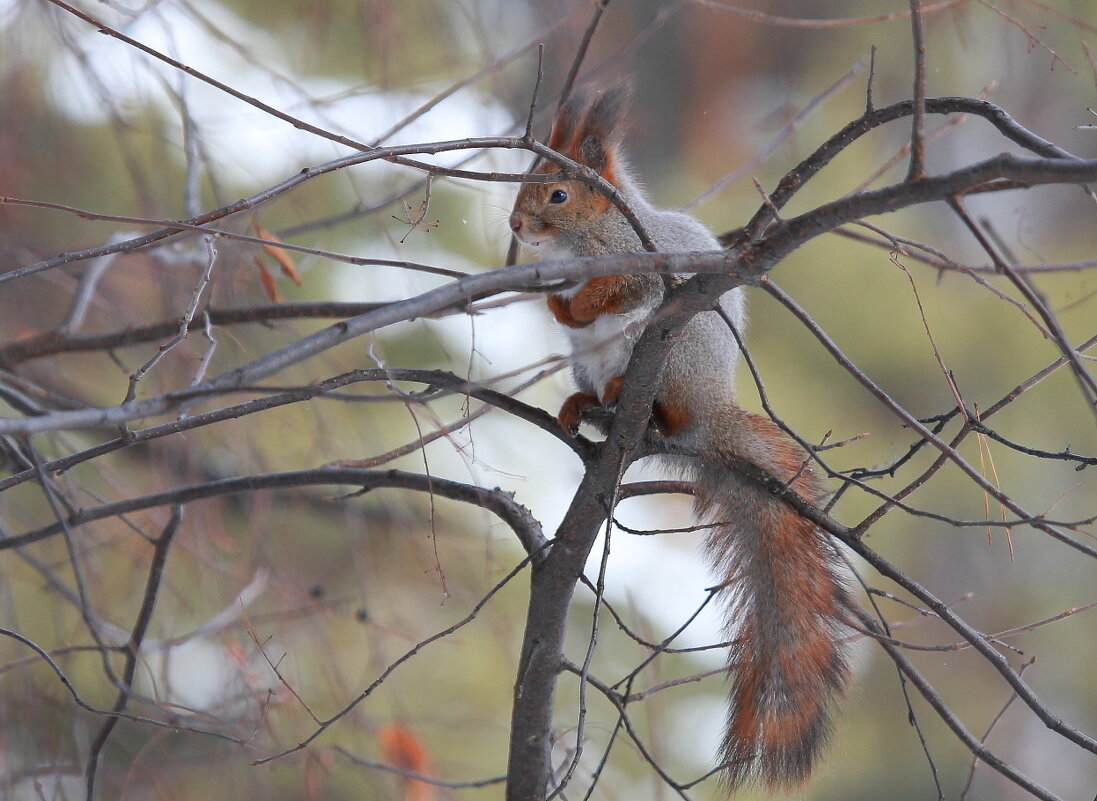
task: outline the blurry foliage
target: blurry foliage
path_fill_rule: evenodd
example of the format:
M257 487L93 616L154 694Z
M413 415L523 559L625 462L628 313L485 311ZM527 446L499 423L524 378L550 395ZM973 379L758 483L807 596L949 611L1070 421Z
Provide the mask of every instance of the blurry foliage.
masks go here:
M316 725L265 662L255 640L320 718L334 714L414 643L460 619L522 556L508 532L486 514L388 489L348 499L340 489L227 497L190 505L171 555L149 637L170 641L230 610L235 620L200 641L208 658L176 651L179 672L211 671L196 690L218 701L207 712L178 711L185 723L247 739L245 746L122 721L104 753L101 798L396 798L406 787L396 776L354 765L334 747L379 760L378 727L396 720L415 730L441 777L472 780L504 773L510 697L525 599L524 577L513 580L473 623L406 663L370 698L303 753L258 768L247 763L307 738ZM910 96L909 31L906 21L797 29L756 23L702 3L613 3L587 64L594 81L636 75L634 158L660 204L681 205L759 150L812 99L877 44L876 104ZM260 76L296 88L271 103L322 124L343 98L374 96L392 113L348 133L369 139L404 115L407 93L428 98L580 10L547 44L539 131L572 56L590 4L462 0L278 2L190 0L122 9L84 3L139 39L164 24L136 25L169 12L194 20L205 41L188 41L177 57L225 81ZM106 112L96 123L67 115L56 94L68 79L51 68L98 36L89 27L45 4L0 3L0 192L114 215L183 218L187 160L177 112L101 85L89 100ZM460 414L461 399L431 407L325 399L217 425L126 449L115 459L85 463L58 479L78 506L226 476L308 467L385 452ZM1097 131L1075 131L1093 97L1095 70L1082 45L1097 46L1097 5L1066 0L1049 4L1077 23L1028 2L1000 4L1063 57L1060 64L1007 20L974 1L928 17L931 95L990 94L1028 127L1080 156L1097 156ZM399 199L368 217L333 218L404 191L413 210L423 197L417 173L374 164L321 178L228 225L244 233L256 217L272 232L320 222L291 241L332 251L418 261L466 271L500 265L506 245L509 186L436 180L428 215L438 228L408 233ZM924 417L950 410L954 400L936 364L907 278L881 250L829 235L790 257L773 275L861 367L907 408ZM996 631L1092 601L1093 566L1023 527L1012 531L1012 557L1000 530L960 529L893 511L870 544L951 601L981 630ZM869 436L825 456L838 469L892 460L910 437L772 301L754 292L749 343L777 412L809 439ZM80 797L83 760L101 720L76 709L55 676L16 641L0 640L0 794L19 799ZM1058 355L1018 310L958 273L941 274L904 259L943 357L968 401L987 406ZM815 799L928 798L933 786L888 661L866 643L853 696L825 770L803 795ZM282 373L278 385L304 384L375 362L493 375L544 356L540 315L517 311L445 323L415 322ZM517 441L500 413L395 465L514 489L551 530L562 511L571 469L537 433ZM58 537L0 559L1 623L51 650L90 644L73 592L64 543ZM170 245L157 257L121 255L102 278L82 330L107 331L178 317L203 267L202 257ZM94 612L128 632L141 599L150 546L168 514L160 508L80 528ZM1093 214L1080 190L1057 188L978 202L1028 264L1094 257ZM1024 635L1014 643L1040 659L1026 675L1049 704L1080 727L1097 717L1092 670L1097 651L1091 612ZM760 202L751 177L766 187L863 108L867 70L808 117L771 156L697 211L714 230L740 225ZM1092 514L1093 472L1027 460L971 437L962 451L1029 507L1065 520ZM528 53L443 102L439 124L390 141L496 134L501 112L523 125L536 59ZM1049 450L1097 451L1093 425L1065 369L993 419L1012 439ZM3 203L0 207L0 255L4 270L145 228ZM121 402L129 373L155 353L156 343L20 365L19 376L90 405ZM305 285L278 280L286 300L376 300L404 297L445 279L293 254ZM59 325L84 265L76 264L6 285L0 291L0 325L5 342ZM724 688L718 677L671 690L636 709L632 721L676 757L691 753L674 775L707 771L709 744L673 727L675 706L694 702L722 715ZM1009 695L976 655L960 650L919 661L973 731L981 732ZM1069 797L1093 788L1097 773L1055 753L1017 704L993 736L1000 753ZM867 136L803 190L788 216L848 192L907 141L904 122ZM1093 270L1040 276L1039 285L1073 342L1092 336L1097 275ZM223 240L208 298L218 308L266 303L251 245ZM320 327L322 321L218 328L213 374ZM221 169L230 153L210 153L198 131L201 211L266 187L268 177ZM876 223L975 262L982 256L949 219L925 208ZM1007 147L977 119L930 143L931 170ZM982 518L984 500L945 471L911 503L965 520ZM902 11L902 1L772 2L752 4L772 15L837 18ZM969 758L920 701L914 705L947 788L963 785ZM173 387L194 371L207 345L198 328L139 388L145 397ZM53 519L41 490L29 483L3 493L3 525L10 535ZM114 700L97 652L55 657L86 701L104 708ZM634 779L643 762L625 745L595 798L669 797ZM624 675L645 653L603 616L598 675ZM341 150L284 146L270 147L270 175L284 178ZM709 669L712 657L679 654L640 674L644 685ZM85 448L113 432L87 431L33 439L43 459ZM884 601L888 615L912 621L898 636L927 643L951 641L951 632ZM631 626L655 640L668 635L666 619L638 603L626 607ZM981 766L970 799L1019 798L1018 792ZM566 742L578 689L572 676L561 682L558 720ZM596 697L588 753L607 738L614 711ZM588 594L575 609L574 653L584 652L591 608ZM102 59L136 57L113 39L79 69L94 75ZM478 158L476 168L520 170L525 153ZM851 492L836 512L855 521L876 504ZM559 382L522 397L552 410L563 393ZM244 610L233 599L259 575L265 588ZM437 798L498 798L497 787L439 793ZM261 38L237 41L224 22L234 18ZM146 675L146 692L170 701L172 689ZM152 71L175 94L180 77L159 66ZM739 378L746 406L756 406L746 369ZM221 67L233 51L252 63L247 69ZM644 587L610 588L612 598L643 595ZM454 106L467 109L457 128L446 122ZM695 797L719 797L711 781ZM345 395L380 391L362 384Z

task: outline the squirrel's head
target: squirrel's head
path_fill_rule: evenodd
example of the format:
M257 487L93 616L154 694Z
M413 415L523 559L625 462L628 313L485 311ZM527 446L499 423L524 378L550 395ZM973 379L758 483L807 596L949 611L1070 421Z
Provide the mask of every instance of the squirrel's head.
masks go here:
M607 213L616 213L611 200L596 188L580 180L564 178L563 169L555 163L543 159L533 172L546 175L560 174L561 180L542 183L527 183L520 188L509 222L513 233L521 243L543 254L568 254L582 250L581 244ZM628 87L623 85L599 92L584 91L574 94L559 111L547 144L552 149L597 173L610 184L619 186L620 171L624 169L619 151L623 133L623 119L629 96Z

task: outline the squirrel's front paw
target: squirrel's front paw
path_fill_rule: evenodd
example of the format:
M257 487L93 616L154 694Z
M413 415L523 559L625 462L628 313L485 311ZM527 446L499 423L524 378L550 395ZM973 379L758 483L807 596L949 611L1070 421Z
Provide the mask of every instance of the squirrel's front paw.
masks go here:
M574 393L566 399L559 411L556 419L558 424L564 431L573 437L577 434L583 415L587 410L600 406L598 398L590 393Z
M602 393L602 405L608 407L612 406L616 403L621 391L624 381L624 376L618 376L607 381Z

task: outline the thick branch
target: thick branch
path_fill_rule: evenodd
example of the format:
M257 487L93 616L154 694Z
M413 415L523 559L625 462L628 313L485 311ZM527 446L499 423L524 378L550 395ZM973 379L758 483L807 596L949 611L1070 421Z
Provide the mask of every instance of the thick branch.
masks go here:
M842 152L865 134L883 125L913 114L915 106L914 101L902 101L885 107L871 109L832 136L784 176L773 191L768 194L768 202L762 205L744 229L730 232L721 237L722 244L732 245L745 239L758 238L797 191ZM985 100L963 97L944 97L924 100L925 113L942 114L971 114L987 120L1006 138L1036 155L1049 159L1077 160L1076 156L1031 132L1019 124L1002 108Z
M378 381L399 381L416 382L472 397L506 411L557 437L582 454L583 442L564 435L550 414L522 402L509 395L440 370L419 370L388 368L366 370L356 370L302 387L272 392L273 394L143 429L135 430L82 451L64 456L42 464L42 470L47 473L67 470L78 464L125 447L289 404L330 396L336 390L359 382ZM33 467L0 479L0 492L35 477L38 473ZM249 391L261 391L261 387Z
M666 360L690 318L713 304L700 275L673 292L636 344L606 439L598 446L553 542L553 548L543 564L534 566L524 640L512 711L507 801L531 801L544 798L551 771L549 736L552 730L552 711L557 676L565 663L563 643L572 596L598 532L616 504L618 484L627 464L645 454L642 442Z
M858 218L895 211L914 205L961 196L975 189L994 189L994 181L1009 181L1012 187L1044 184L1097 181L1097 160L1050 160L1003 154L947 174L860 193L830 203L776 225L764 238L728 252L671 254L661 253L630 253L587 259L571 259L505 268L463 278L411 299L396 302L314 333L185 391L109 408L62 412L22 420L0 419L0 434L116 425L167 411L194 394L226 391L255 382L349 340L392 324L428 315L494 291L514 290L550 281L583 279L598 275L629 273L715 273L723 275L706 280L706 291L711 299L751 278L761 276L797 248L821 234Z
M181 487L163 492L80 510L55 523L18 535L0 539L0 550L17 548L57 535L65 529L139 510L171 505L180 505L204 499L246 492L307 486L348 485L360 487L364 490L383 488L397 488L415 490L466 503L491 511L512 529L528 553L538 553L546 543L537 520L508 493L501 490L490 490L434 476L415 474L397 470L379 471L345 468L322 468L318 469L243 476Z

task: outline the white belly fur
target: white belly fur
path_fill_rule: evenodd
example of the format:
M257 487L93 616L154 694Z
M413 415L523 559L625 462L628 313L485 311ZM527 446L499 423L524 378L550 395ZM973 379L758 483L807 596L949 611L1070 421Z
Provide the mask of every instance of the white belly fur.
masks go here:
M624 314L609 314L598 317L589 325L582 328L564 328L572 349L572 366L579 384L588 384L601 398L608 380L624 375L635 343L643 331L647 321L654 309L654 304L641 307Z

